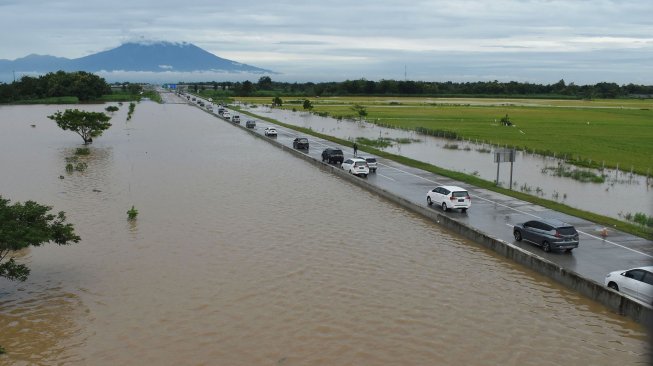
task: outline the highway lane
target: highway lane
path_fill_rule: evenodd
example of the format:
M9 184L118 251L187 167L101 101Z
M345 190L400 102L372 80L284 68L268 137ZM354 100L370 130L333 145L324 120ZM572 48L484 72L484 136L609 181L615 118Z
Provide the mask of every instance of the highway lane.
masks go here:
M601 237L600 232L603 227L591 222L484 189L479 188L425 171L403 165L393 161L376 157L379 164L378 173L372 173L366 178L367 182L415 203L426 206L426 192L438 185L456 185L467 189L472 197L472 207L464 214L457 210L444 213L439 207L430 207L452 218L465 223L495 238L502 240L553 262L564 268L602 284L606 274L612 271L653 264L653 242L610 228L606 238ZM556 218L575 226L580 234L580 246L571 253L545 252L538 246L525 242L516 242L512 235L512 225L534 218ZM354 156L352 149L318 138L247 116L241 116L242 124L248 119L254 119L258 125L253 131L262 135L265 127L270 126L276 127L279 133L275 140L292 149L292 140L296 137L307 137L310 142L309 151L299 150L321 162L321 153L325 147L337 147L343 150L346 158ZM240 113L231 109L232 116ZM358 155L374 156L365 152Z

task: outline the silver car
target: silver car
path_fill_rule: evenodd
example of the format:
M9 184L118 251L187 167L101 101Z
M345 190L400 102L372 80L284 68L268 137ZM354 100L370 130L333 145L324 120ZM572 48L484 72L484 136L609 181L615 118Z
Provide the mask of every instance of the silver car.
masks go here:
M546 252L553 250L563 250L570 252L579 246L579 234L573 226L556 219L544 219L540 220L532 220L520 224L516 224L513 229L513 234L516 241L520 241L525 240L540 246Z
M368 165L370 172L376 172L377 168L377 162L376 158L372 157L368 157L358 156L356 157L363 159L364 161L365 159L368 164Z

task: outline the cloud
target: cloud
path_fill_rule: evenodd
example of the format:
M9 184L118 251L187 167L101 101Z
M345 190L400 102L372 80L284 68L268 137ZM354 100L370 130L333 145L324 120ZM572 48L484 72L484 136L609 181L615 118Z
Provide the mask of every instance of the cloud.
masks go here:
M633 60L653 59L653 2L646 0L576 0L498 0L494 1L470 0L417 0L410 3L386 0L370 1L331 0L327 2L278 0L274 2L257 0L217 3L207 0L196 0L180 6L178 2L169 0L128 2L119 4L74 0L56 1L34 0L29 2L4 0L0 5L0 21L9 32L0 33L0 43L13 46L0 49L0 59L13 59L34 53L74 58L113 48L127 41L148 40L192 43L219 56L264 68L282 70L287 77L302 69L315 75L349 75L374 79L396 74L383 70L402 69L394 64L414 63L415 75L437 77L497 75L507 79L545 81L564 73L565 80L612 81L623 83L640 79L653 85L653 74L640 71L649 69L645 63L633 67ZM584 55L602 55L591 62L596 71L576 67ZM511 67L498 74L493 68L498 61ZM539 62L534 57L540 59L538 67L521 67ZM556 60L555 68L546 60ZM470 59L477 61L464 68ZM617 53L625 57L608 57Z

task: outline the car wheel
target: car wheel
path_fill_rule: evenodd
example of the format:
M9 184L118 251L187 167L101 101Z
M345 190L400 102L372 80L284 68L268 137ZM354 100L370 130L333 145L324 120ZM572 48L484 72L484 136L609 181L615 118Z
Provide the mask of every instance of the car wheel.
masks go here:
M616 291L619 291L618 285L616 283L612 282L611 281L608 285L608 287Z
M573 249L574 248L568 248L570 249L566 249L566 253L571 253Z
M520 231L516 230L514 230L513 234L516 241L522 241L522 236Z
M367 174L365 174L361 175L365 178L367 178Z
M545 241L542 244L542 248L544 252L549 252L551 251L551 247L549 242Z
M461 211L462 213L466 213L467 209L468 208L462 208Z
M445 202L443 202L441 208L442 206L442 210L446 212L448 210L447 206Z
M427 203L429 206L432 205L433 202L432 201L430 197L431 196L427 196Z

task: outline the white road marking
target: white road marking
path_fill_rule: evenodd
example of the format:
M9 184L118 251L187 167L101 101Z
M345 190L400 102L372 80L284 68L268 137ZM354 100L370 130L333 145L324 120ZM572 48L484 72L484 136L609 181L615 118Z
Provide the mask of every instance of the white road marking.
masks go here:
M376 173L376 175L383 177L392 181L397 181L394 179L379 173Z

